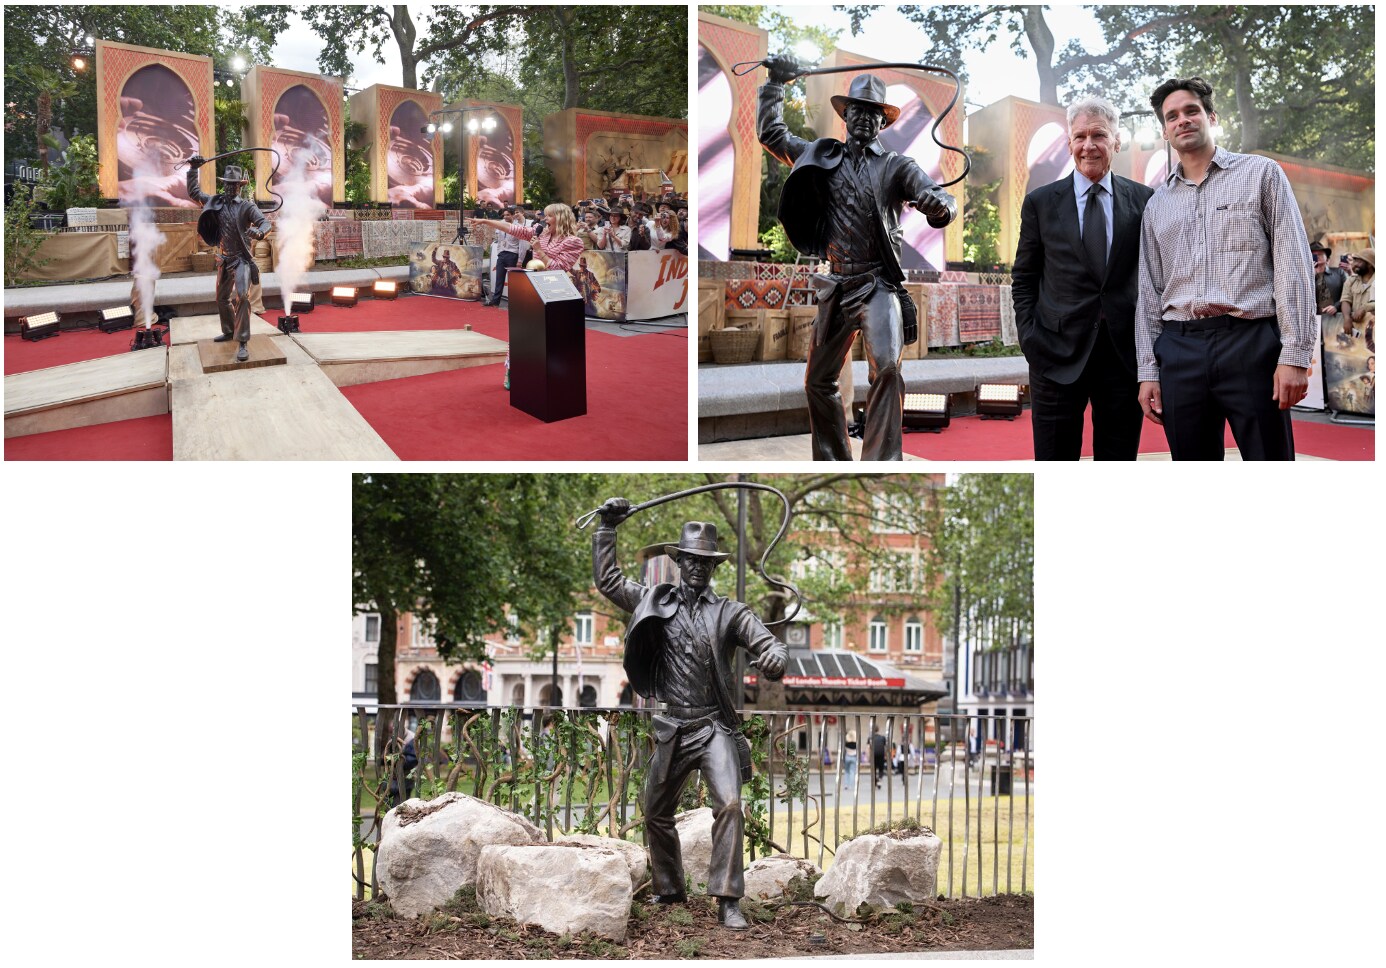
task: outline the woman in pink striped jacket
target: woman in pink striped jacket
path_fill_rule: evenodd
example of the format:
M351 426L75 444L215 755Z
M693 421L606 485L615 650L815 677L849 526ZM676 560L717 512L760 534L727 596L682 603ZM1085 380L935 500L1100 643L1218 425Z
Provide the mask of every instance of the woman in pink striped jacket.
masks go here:
M569 271L584 251L582 240L577 235L576 222L571 208L561 203L552 203L544 209L546 227L540 234L527 225L491 219L475 219L472 224L485 226L504 232L522 240L532 242L534 256L527 269L536 262L542 263L536 269L560 270ZM507 353L505 387L509 389L509 357Z

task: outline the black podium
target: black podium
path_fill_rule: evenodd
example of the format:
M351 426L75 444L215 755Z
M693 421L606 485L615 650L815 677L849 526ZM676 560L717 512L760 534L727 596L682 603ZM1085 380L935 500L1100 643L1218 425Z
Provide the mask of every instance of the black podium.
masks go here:
M565 271L557 270L533 272L512 268L508 274L509 289L510 391L511 405L545 422L553 422L586 414L585 324L584 302Z

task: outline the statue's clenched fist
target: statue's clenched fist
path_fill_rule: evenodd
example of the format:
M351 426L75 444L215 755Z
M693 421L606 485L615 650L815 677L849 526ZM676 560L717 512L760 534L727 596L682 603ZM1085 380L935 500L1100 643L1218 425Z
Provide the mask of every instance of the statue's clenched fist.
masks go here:
M598 512L601 518L602 526L614 528L630 516L630 502L623 498L609 498L601 507Z

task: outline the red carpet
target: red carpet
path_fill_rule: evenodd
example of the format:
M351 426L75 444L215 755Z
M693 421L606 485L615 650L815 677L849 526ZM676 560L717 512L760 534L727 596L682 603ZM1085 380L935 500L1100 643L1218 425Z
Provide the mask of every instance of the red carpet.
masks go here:
M129 352L133 336L130 330L107 333L92 329L67 331L56 337L32 342L23 340L17 335L4 337L4 371L6 375L57 366Z
M1033 443L1029 409L1012 421L983 419L975 416L954 419L941 434L914 433L905 435L903 449L907 454L931 460L1033 460ZM1294 417L1293 424L1297 454L1334 460L1374 460L1375 428L1348 427ZM1168 454L1169 448L1162 429L1149 421L1143 421L1139 453L1144 454ZM1082 456L1092 457L1090 418L1086 413ZM1226 430L1225 447L1236 448L1231 432Z
M317 304L311 313L300 315L300 327L305 332L365 332L399 330L434 330L461 329L469 323L477 333L501 339L508 339L508 313L503 302L501 309L485 308L481 303L415 295L392 301L364 299L353 308ZM266 319L273 324L276 313L265 313Z
M687 410L688 340L679 336L652 334L624 338L588 331L587 336L588 414L549 425L512 407L503 385L503 366L490 365L343 388L344 394L402 460L686 460L688 455Z
M10 438L5 441L4 456L6 460L116 460L171 461L173 456L172 437L172 415L164 414L60 431Z

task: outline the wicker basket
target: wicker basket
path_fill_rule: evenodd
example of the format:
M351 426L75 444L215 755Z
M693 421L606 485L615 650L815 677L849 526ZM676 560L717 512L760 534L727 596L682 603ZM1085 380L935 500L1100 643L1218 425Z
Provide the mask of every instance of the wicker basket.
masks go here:
M711 332L709 336L714 362L718 364L730 364L750 362L760 342L761 332L757 329L724 329Z
M193 252L191 258L192 270L196 272L208 272L215 271L216 267L216 254L213 250L206 252Z

